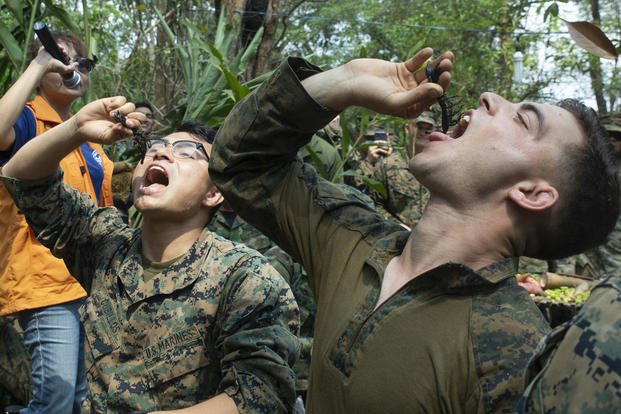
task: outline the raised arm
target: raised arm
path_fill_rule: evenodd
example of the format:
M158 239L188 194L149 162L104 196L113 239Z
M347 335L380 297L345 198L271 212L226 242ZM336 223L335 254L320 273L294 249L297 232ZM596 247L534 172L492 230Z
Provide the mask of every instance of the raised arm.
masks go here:
M107 249L108 244L100 240L113 232L122 232L123 223L116 213L116 209L97 209L88 195L79 193L62 182L60 178L59 161L76 147L87 140L103 143L108 143L126 136L132 132L112 122L110 110L124 112L133 111L133 104L126 104L123 97L105 99L88 104L74 117L62 124L29 141L2 169L3 180L0 186L0 191L9 191L20 211L25 215L29 225L41 243L50 249L55 256L64 259L71 273L88 291L92 279L95 256L87 253L95 249ZM141 124L135 118L128 125ZM137 119L142 119L143 115L136 114Z
M76 63L69 65L65 65L61 62L51 57L42 47L36 57L32 61L24 72L6 93L0 99L0 151L5 151L11 148L15 140L15 132L13 127L24 107L32 92L39 84L44 75L50 72L57 72L62 74L75 69Z
M319 179L310 167L302 165L296 157L297 150L309 141L312 135L336 116L336 112L352 105L361 105L379 112L409 117L414 117L434 102L448 85L453 56L449 53L431 64L440 64L444 71L438 85L425 83L424 62L432 55L432 49L425 49L406 62L395 63L372 59L356 60L324 73L301 59L290 58L256 91L235 107L219 131L212 149L210 176L239 215L265 233L302 264L308 272L313 288L317 292L322 256L335 253L340 237L348 243L355 243L351 233L361 234L372 230L365 224L365 229L357 228L358 223L344 222L346 217L358 218L375 214L362 203L349 197L339 188Z
M435 102L443 93L450 81L453 57L449 51L437 59L433 65L439 65L443 71L438 84L427 83L424 70L425 64L434 52L431 48L425 48L406 61L397 63L374 59L356 59L334 69L319 73L303 80L302 84L308 95L323 106L339 112L351 106L365 107L376 112L406 118L412 118L417 116Z
M61 160L73 150L88 141L104 144L110 144L133 134L130 129L121 125L114 120L113 113L118 112L128 115L127 126L132 127L139 127L144 115L133 111L134 107L132 103L127 103L124 97L114 97L97 100L85 106L74 116L65 122L37 137L30 141L7 162L2 168L3 176L26 180L38 180L50 176L56 171Z

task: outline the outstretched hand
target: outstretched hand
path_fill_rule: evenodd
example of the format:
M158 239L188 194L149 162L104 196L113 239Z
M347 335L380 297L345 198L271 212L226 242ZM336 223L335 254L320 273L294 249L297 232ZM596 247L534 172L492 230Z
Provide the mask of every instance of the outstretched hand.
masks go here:
M405 62L392 62L376 59L355 59L340 67L305 79L302 83L312 97L325 106L338 111L352 105L364 107L380 113L407 118L414 118L434 103L444 92L450 83L454 57L453 52L446 52L429 63L433 67L439 66L442 72L437 84L429 83L426 78L425 69L427 62L433 55L433 49L425 47Z
M119 96L114 97L104 98L90 103L84 106L75 116L77 132L85 140L101 144L111 144L122 139L133 136L132 129L139 128L142 122L146 120L146 116L143 113L135 112L135 107L133 103L127 102L125 97ZM115 118L116 112L126 116L126 127L119 123Z

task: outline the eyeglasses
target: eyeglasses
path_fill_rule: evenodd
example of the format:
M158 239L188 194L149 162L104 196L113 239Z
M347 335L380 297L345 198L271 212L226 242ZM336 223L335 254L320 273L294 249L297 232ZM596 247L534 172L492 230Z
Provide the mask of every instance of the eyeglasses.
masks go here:
M145 113L143 114L147 117L145 118L151 119L155 118L154 117L153 113Z
M181 140L170 142L163 139L151 139L146 142L146 151L145 156L152 157L160 150L169 145L172 147L172 152L175 157L179 159L183 159L192 158L197 151L202 150L208 162L210 158L206 151L205 147L201 143L190 140Z
M79 71L86 74L87 73L91 72L94 68L97 62L94 60L79 56L76 56L71 59L72 62L77 62L78 64L78 71Z

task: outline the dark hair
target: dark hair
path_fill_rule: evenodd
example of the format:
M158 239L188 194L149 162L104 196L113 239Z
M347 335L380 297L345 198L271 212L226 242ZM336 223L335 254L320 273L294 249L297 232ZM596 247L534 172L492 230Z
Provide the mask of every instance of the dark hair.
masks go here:
M216 134L216 131L207 125L193 120L187 120L182 122L180 126L176 130L176 132L185 132L205 141L212 145Z
M619 216L619 201L620 193L616 162L613 147L607 134L600 124L595 111L575 99L565 99L555 105L570 112L581 126L586 142L582 145L573 145L566 149L566 165L560 166L566 175L565 182L564 200L559 200L555 218L539 232L541 245L537 257L551 259L573 255L604 243L608 235L612 231Z
M85 45L81 39L74 34L67 32L63 32L51 31L52 36L56 41L57 43L62 42L72 46L78 55L84 57L88 57L88 51ZM31 45L29 50L28 57L29 62L33 60L37 56L38 52L42 45L38 39L35 39Z
M135 102L135 108L143 107L147 108L153 113L154 111L152 105L147 101L141 101L139 102Z

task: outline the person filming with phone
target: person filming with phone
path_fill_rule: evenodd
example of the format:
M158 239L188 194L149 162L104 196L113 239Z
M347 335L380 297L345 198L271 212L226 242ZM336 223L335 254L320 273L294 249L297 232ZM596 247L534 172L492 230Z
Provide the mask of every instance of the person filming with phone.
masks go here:
M390 143L390 134L382 127L373 129L369 129L365 135L366 139L374 141L374 145L370 145L367 149L367 154L366 159L373 165L381 158L392 154L393 149Z

